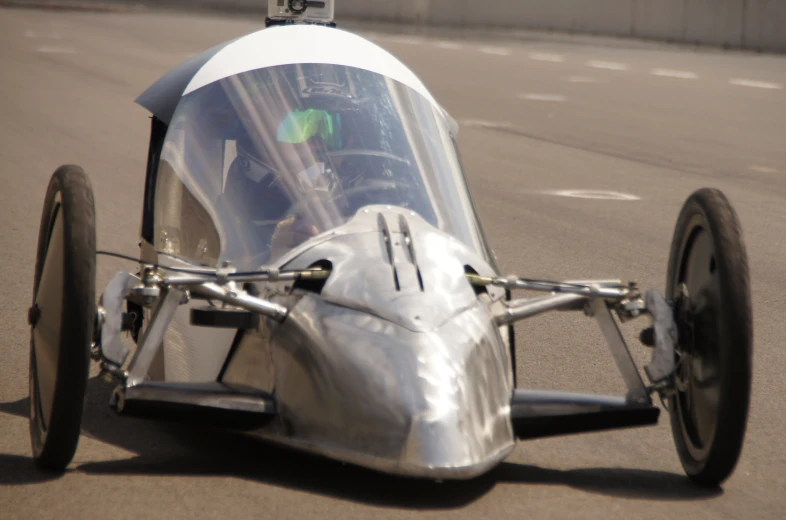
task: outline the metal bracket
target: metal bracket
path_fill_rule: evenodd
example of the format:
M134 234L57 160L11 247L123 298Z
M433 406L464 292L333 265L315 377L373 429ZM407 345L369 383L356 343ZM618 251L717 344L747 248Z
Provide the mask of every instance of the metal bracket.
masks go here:
M499 314L495 315L495 322L497 326L509 325L517 321L550 311L555 310L562 310L566 309L575 310L576 305L579 305L578 310L587 299L585 296L574 294L560 294L539 298L516 300L509 302Z
M128 273L118 273L107 286L101 297L101 307L98 313L103 313L100 325L100 356L105 360L118 367L122 366L129 354L129 350L123 343L121 337L123 330L123 316L124 312L123 305L127 297L140 282L139 278Z
M626 398L628 402L640 404L651 404L651 399L617 324L614 319L605 300L600 298L594 298L590 304L592 312L597 321L611 351L613 357L628 389Z
M133 386L145 380L153 360L158 350L161 346L166 332L175 314L183 299L183 290L172 287L164 287L154 311L151 320L140 341L139 346L129 366L128 371L127 386Z

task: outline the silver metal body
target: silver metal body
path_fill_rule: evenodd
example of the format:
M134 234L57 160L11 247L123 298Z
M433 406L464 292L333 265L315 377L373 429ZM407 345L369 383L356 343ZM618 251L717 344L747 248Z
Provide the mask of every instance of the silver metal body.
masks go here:
M558 288L567 293L505 303L504 287L525 283L531 288L546 290L553 287L495 277L494 269L460 242L436 230L416 215L398 208L369 207L343 226L290 253L278 267L238 278L254 281L257 297L240 288L228 273L148 275L131 293L149 291L151 284L162 288L114 402L120 410L127 400L189 404L240 411L272 414L272 420L250 432L269 440L387 472L427 478L472 478L489 470L510 454L515 442L512 419L559 413L576 413L650 404L650 397L611 314L611 305L630 299L631 289L614 282L583 282ZM623 398L514 392L511 355L506 330L512 322L550 310L583 310L597 319L630 392ZM206 297L215 305L244 309L263 315L256 329L242 331L198 328L188 323L189 308L203 304ZM332 265L319 291L298 288L295 274L325 260ZM150 368L163 347L163 381L150 382Z

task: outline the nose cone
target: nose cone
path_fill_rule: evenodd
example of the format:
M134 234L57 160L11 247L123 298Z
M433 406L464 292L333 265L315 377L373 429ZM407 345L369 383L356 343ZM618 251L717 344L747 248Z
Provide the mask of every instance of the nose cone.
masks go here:
M432 420L422 417L414 418L401 460L401 468L404 473L433 478L464 479L476 477L490 470L504 459L513 448L512 435L505 427L508 418L503 414L498 421L491 419L491 429L498 428L497 432L483 432L465 428L459 415L447 416Z
M417 332L374 316L329 304L316 297L306 296L298 304L274 337L273 352L277 373L277 393L281 418L288 427L287 442L345 461L389 472L425 478L469 478L482 474L501 461L512 449L514 442L509 416L509 407L512 388L509 357L498 330L492 324L487 308L480 302L456 316L437 330Z
M299 254L286 268L305 268L325 259L332 264L331 274L318 294L304 294L272 337L271 349L276 373L276 391L286 442L343 460L389 472L428 478L470 478L485 472L508 454L514 442L509 412L513 387L509 350L491 316L489 300L502 298L504 294L478 296L466 279L466 268L488 275L492 270L476 253L407 210L371 207L360 212L335 235L324 238Z

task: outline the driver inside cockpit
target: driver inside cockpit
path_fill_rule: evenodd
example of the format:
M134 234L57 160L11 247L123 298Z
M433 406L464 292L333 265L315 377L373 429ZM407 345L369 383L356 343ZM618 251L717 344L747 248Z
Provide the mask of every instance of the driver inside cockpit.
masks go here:
M329 222L344 215L328 215L343 210L339 195L341 185L335 171L337 161L330 158L328 153L341 147L341 116L318 109L292 110L283 120L277 129L275 146L265 146L268 153L264 157L247 133L236 141L237 156L228 171L225 189L232 203L241 205L243 213L249 216L261 233L272 233L269 239L271 258L275 258L322 231L318 223Z

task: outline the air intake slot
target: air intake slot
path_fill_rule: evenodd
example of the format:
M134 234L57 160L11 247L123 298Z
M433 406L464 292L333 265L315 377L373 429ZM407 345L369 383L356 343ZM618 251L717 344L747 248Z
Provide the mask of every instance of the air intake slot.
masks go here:
M382 213L378 213L378 225L383 238L386 253L388 262L391 266L394 284L397 292L401 290L396 265L393 246L391 233L387 221Z
M383 255L387 257L387 261L391 266L394 284L397 291L409 292L414 291L424 292L424 280L418 265L414 242L410 227L403 215L398 214L396 220L392 221L394 225L392 231L387 216L383 213L378 213L377 222L383 241ZM397 224L398 229L394 229Z
M399 215L399 227L404 239L404 243L409 253L410 259L416 269L418 282L421 292L424 292L424 287L422 275L418 263L413 239L410 227L407 221L403 215Z

